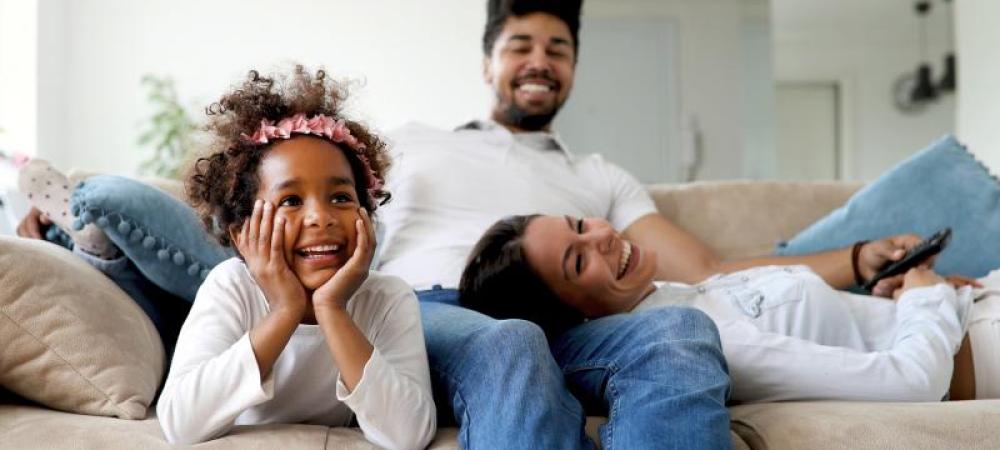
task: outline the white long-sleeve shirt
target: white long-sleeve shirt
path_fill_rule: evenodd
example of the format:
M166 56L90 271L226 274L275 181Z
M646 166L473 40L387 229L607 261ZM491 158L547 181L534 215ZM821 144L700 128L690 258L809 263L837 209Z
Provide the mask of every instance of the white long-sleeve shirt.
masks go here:
M769 266L716 276L694 286L666 282L639 305L636 310L673 305L691 306L706 312L718 326L732 381L732 399L741 402L761 402L793 400L939 401L950 387L954 357L965 334L972 301L971 289L963 288L958 291L945 284L908 290L897 301L836 291L805 266Z
M261 380L248 332L268 315L269 305L263 293L242 261L233 257L215 267L202 285L179 335L171 368L157 407L158 417L167 439L173 443L195 443L225 435L234 425L276 423L305 423L347 427L355 417L367 440L390 450L424 448L433 437L436 427L436 413L431 392L428 365L417 301L411 288L400 279L373 272L350 300L346 310L374 348L359 383L350 392L340 379L339 371L326 344L324 334L318 325L299 325L275 363L268 377Z

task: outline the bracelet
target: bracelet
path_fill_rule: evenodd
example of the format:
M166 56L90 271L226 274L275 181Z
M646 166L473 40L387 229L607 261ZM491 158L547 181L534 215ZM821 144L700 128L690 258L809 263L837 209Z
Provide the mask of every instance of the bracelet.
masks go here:
M859 267L858 261L860 252L863 246L869 242L868 240L862 240L858 241L853 245L851 253L851 259L852 267L855 283L859 286L865 285L865 281L862 277L860 272Z

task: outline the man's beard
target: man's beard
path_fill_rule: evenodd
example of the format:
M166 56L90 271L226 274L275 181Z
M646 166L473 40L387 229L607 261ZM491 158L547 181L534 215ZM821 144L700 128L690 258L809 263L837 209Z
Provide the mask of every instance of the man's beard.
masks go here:
M541 113L531 113L523 109L512 100L509 105L503 112L502 116L505 125L512 126L525 131L540 131L544 129L551 123L561 106L558 102L548 111Z

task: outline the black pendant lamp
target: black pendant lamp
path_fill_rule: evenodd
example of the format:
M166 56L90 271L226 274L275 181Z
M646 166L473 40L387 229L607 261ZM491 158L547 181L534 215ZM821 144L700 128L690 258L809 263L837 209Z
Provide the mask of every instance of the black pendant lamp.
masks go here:
M934 100L938 94L937 88L932 80L931 67L927 60L927 49L926 24L927 16L931 8L931 4L929 0L920 0L915 3L915 8L920 21L920 46L922 54L922 61L917 70L916 77L916 84L910 94L910 100L916 103L924 102Z
M953 47L953 26L954 16L952 10L952 4L951 0L943 0L948 9L947 26L947 37L949 44L949 50L944 59L944 73L937 86L938 90L942 93L954 92L956 88L956 59Z

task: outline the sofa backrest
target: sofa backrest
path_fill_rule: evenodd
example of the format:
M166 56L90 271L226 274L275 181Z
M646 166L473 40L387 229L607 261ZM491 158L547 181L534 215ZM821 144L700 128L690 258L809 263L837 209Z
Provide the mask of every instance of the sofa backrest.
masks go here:
M791 238L798 232L846 202L864 184L855 182L713 181L678 184L658 184L649 186L650 192L661 214L682 228L691 232L723 258L738 258L770 254L777 243Z
M736 258L769 254L778 242L791 238L799 231L844 203L863 184L851 182L721 181L674 184L649 185L650 192L661 214L683 228L693 233L723 258ZM144 178L143 180L178 197L183 199L183 184L178 181L159 178Z

